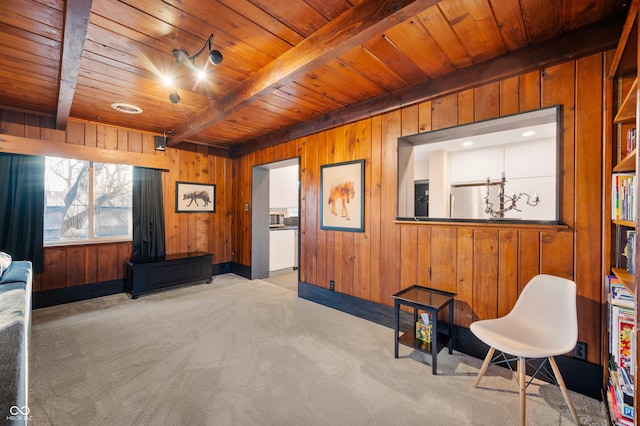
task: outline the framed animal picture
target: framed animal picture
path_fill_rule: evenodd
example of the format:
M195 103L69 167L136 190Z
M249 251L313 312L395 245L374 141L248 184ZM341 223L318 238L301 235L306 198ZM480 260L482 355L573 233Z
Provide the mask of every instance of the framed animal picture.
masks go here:
M354 160L346 162L326 165L321 165L320 176L320 229L359 232L364 232L364 160Z
M176 182L176 212L215 212L215 208L216 184L205 184L182 182Z

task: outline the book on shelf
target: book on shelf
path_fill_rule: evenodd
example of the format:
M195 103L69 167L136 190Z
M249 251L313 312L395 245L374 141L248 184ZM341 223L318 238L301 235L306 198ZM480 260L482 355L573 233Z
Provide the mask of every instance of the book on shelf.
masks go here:
M611 197L612 205L611 216L613 220L635 221L636 211L634 200L634 189L636 185L636 178L635 174L627 173L614 173L612 176L612 188Z
M633 422L634 416L634 392L633 383L624 376L626 369L619 367L610 355L609 364L609 382L607 388L608 397L610 401L613 417L617 419L624 419Z
M633 296L625 285L614 275L607 276L608 296L608 301L610 305L615 305L626 308L633 309L635 308L635 301Z
M635 344L635 311L631 309L622 307L615 305L610 305L609 335L610 353L611 353L617 366L627 369L630 376L633 377L635 373L635 363L633 359Z
M637 144L636 137L636 128L632 128L627 130L626 147L626 152L629 153L636 149Z
M634 295L630 291L615 275L608 275L606 279L606 285L608 308L609 356L608 366L609 378L607 389L607 397L613 422L618 425L634 425L634 408L635 388L633 379L635 374L636 328L636 316Z
M617 425L625 426L629 425L630 426L634 426L633 413L633 407L629 407L625 404L619 405L619 400L617 399L616 392L614 386L610 384L608 387L607 398L612 416L611 420ZM631 417L624 415L625 412L630 414Z
M619 384L620 388L624 395L623 401L627 404L633 407L633 399L635 395L635 390L633 380L629 374L628 370L623 368L617 368L617 377Z
M626 269L629 274L635 274L635 242L636 234L635 230L626 230L626 243L623 254L627 260L626 265Z

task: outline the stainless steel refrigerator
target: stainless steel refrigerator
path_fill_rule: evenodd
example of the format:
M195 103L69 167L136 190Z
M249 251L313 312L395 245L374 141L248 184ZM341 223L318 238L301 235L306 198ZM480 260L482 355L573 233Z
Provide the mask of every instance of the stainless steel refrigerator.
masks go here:
M491 219L490 215L485 213L485 204L484 204L487 188L486 184L480 184L476 185L468 185L452 186L450 199L451 205L451 217L462 219ZM497 208L499 204L498 194L499 190L499 185L490 185L490 199Z

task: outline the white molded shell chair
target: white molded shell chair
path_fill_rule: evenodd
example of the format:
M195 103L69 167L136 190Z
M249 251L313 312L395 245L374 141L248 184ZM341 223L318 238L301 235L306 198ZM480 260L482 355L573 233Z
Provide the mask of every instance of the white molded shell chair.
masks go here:
M521 424L525 426L526 400L526 358L548 358L557 382L560 388L575 422L580 423L559 370L553 357L568 353L575 347L577 340L576 285L573 281L556 276L541 274L532 278L523 290L511 312L500 318L477 321L471 324L470 329L476 336L490 347L473 387L477 387L492 360L495 350L517 357L518 380L520 391L520 410Z

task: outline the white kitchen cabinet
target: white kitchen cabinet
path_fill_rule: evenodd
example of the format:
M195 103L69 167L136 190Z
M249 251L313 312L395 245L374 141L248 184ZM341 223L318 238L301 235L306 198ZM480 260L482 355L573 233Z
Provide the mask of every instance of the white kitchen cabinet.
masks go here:
M269 246L269 271L275 271L287 268L293 268L295 265L296 252L295 248L296 244L296 229L276 229L270 231Z
M487 176L493 180L499 179L504 168L504 151L502 147L489 147L479 149L464 151L456 151L450 153L451 163L450 167L451 171L451 184L479 183L478 176L483 177L479 182L484 182Z
M297 165L270 170L270 203L269 208L288 208L298 206L298 166Z

